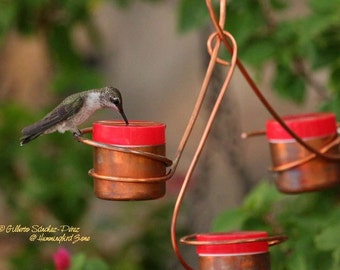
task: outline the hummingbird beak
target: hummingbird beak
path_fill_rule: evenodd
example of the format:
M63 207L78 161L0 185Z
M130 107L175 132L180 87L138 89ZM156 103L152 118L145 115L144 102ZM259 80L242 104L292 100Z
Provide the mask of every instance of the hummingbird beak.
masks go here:
M127 126L128 124L129 126L129 123L125 114L124 111L122 111L120 112Z
M122 108L119 108L119 111L124 120L126 124L126 125L130 125L129 124L128 120Z

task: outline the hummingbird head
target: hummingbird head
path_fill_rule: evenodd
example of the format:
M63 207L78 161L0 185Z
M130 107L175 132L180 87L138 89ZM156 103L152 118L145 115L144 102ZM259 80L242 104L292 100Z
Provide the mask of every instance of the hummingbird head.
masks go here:
M120 113L124 120L127 125L129 124L129 123L123 109L123 105L122 98L121 94L119 90L113 87L109 86L110 87L105 87L104 90L101 95L101 103L103 107L110 108L117 110Z

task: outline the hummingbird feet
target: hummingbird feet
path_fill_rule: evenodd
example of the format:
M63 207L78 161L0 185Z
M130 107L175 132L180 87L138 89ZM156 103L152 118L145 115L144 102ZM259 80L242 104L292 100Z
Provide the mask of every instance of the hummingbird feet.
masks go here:
M78 129L77 130L73 132L73 135L75 139L76 139L81 136L82 136L82 132Z

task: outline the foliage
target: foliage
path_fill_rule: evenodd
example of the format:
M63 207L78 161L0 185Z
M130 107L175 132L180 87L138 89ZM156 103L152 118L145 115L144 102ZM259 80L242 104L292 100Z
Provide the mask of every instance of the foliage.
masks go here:
M169 235L169 226L172 214L173 202L160 203L150 211L143 220L138 221L140 233L134 237L112 258L111 265L112 269L132 270L153 269L174 269L171 267L167 267L168 257L172 252L172 248ZM184 235L186 232L181 225L178 230L179 234Z
M282 0L255 1L250 0L228 2L228 8L226 29L234 35L239 45L240 58L253 67L260 75L266 63L270 63L275 71L272 82L273 91L300 104L306 99L308 89L316 90L323 102L321 108L335 112L340 116L340 60L338 50L340 46L339 30L340 26L340 3L336 0L324 1L308 0L308 12L294 18L282 16L288 12L292 5ZM35 120L43 112L31 113L18 104L10 104L5 101L0 106L0 135L1 193L10 206L13 222L30 225L39 212L46 213L48 217L66 224L76 224L84 216L91 192L87 174L92 155L80 144L71 140L69 135L52 134L41 138L38 143L25 146L25 152L18 145L19 131L26 124ZM277 269L336 269L340 268L339 230L337 190L291 196L282 195L269 185L262 183L247 198L241 207L221 214L215 221L214 230L247 229L265 230L274 233L283 233L289 236L290 240L274 248L271 257ZM85 89L101 85L102 79L95 66L88 64L88 58L77 50L72 38L74 29L81 25L95 41L100 40L91 19L91 10L100 1L92 0L73 1L33 0L2 0L0 4L0 45L4 42L9 31L17 31L24 35L45 34L54 66L54 77L51 83L58 94L63 95L68 93L70 89ZM84 253L74 253L72 264L73 269L108 269L107 261L117 269L161 269L170 247L162 245L162 239L168 239L169 210L168 205L151 212L154 222L151 227L145 224L145 228L133 242L127 244L114 258L89 257ZM178 28L183 32L205 27L209 19L204 2L195 0L180 0L178 6ZM46 265L46 269L52 269L51 264L40 259L43 247L27 242L11 260L13 269L38 269ZM320 70L327 70L327 82L318 82L313 75ZM113 0L119 7L128 7L135 1ZM134 256L137 249L140 257ZM159 0L147 0L151 3ZM94 42L98 47L101 42ZM160 251L165 256L157 255Z
M109 270L110 268L103 260L96 258L87 258L85 254L83 253L78 253L72 258L72 262L71 266L69 270L90 270L94 269L101 270Z
M20 106L13 104L0 104L0 147L3 151L0 156L1 170L0 184L2 197L6 199L11 211L10 224L20 224L27 227L37 224L73 224L77 224L83 216L89 203L87 199L92 192L91 183L88 178L87 172L92 162L92 157L90 152L72 138L71 134L66 135L56 134L40 138L39 143L34 142L27 145L23 148L19 146L20 129L28 122L33 122L33 115L29 113ZM27 240L11 260L12 269L41 269L42 263L38 258L43 246L31 243ZM43 218L39 217L39 213L45 213Z
M0 146L3 151L0 157L2 171L0 181L2 193L7 201L12 213L11 220L14 224L23 224L28 227L39 222L43 223L56 219L55 223L68 224L75 224L79 222L86 211L92 189L87 173L92 161L91 153L83 146L74 140L70 134L53 134L41 137L38 143L34 142L21 149L18 142L20 135L20 131L27 123L31 123L43 115L43 111L31 112L19 105L4 101L0 105ZM55 91L62 96L72 88L79 89L97 86L102 80L94 68L86 64L86 56L79 53L72 39L74 28L83 24L91 35L96 31L91 24L90 15L92 1L87 0L79 1L66 1L34 0L6 1L0 1L0 44L5 41L8 33L15 31L23 35L34 35L38 33L44 35L48 43L49 53L53 61L54 73L52 84ZM38 258L41 253L42 247L25 242L23 248L11 259L14 269L41 269L42 263ZM45 219L39 220L39 213L45 213Z
M192 30L190 29L201 27L205 25L209 18L209 15L204 1L188 0L183 0L179 2L178 13L178 24L179 30L184 32L187 31Z
M22 108L11 104L6 105L2 104L0 114L2 121L0 128L0 147L5 151L6 155L0 155L0 160L3 169L0 182L9 204L15 209L15 221L20 223L29 224L36 208L41 204L48 208L52 213L56 217L62 222L66 224L72 224L80 219L83 214L86 207L86 198L91 189L89 181L85 181L87 177L87 170L91 163L91 154L78 143L73 140L73 146L69 148L71 137L54 134L50 136L42 137L39 144L29 144L25 147L25 151L19 146L18 139L20 137L19 132L25 123L32 122L33 117ZM17 122L12 120L17 118Z
M270 62L273 67L274 74L272 80L272 89L281 96L300 104L306 100L308 87L317 92L322 102L320 109L333 111L340 117L340 100L339 96L340 90L340 57L338 51L340 44L339 34L340 20L339 14L340 2L336 0L328 1L309 0L306 4L307 11L294 17L286 15L294 8L293 2L289 4L285 1L279 0L261 1L245 0L243 1L228 1L226 28L235 38L239 47L239 58L255 69L258 74L262 74L264 65ZM207 16L188 16L189 10L193 14L202 14L204 7L191 0L181 0L179 7L179 28L184 32L201 26L207 22ZM329 72L327 81L318 82L314 77L315 73L325 69Z
M155 3L162 2L162 0L109 0L112 2L118 6L118 7L122 8L126 8L130 7L133 3L140 1L144 2Z
M213 227L213 231L246 230L264 230L273 235L283 234L289 237L287 241L271 248L271 261L274 269L280 270L307 269L311 270L316 269L340 269L340 250L339 246L340 224L339 218L340 214L338 188L318 192L302 194L293 196L280 194L273 185L271 185L266 182L262 182L250 193L239 208L226 210L215 219Z
M12 223L28 226L39 223L46 224L63 224L76 225L84 218L90 199L94 197L91 180L87 174L92 162L92 153L88 148L74 140L71 134L50 134L22 147L19 146L20 130L29 123L33 123L48 111L43 108L33 113L21 105L6 101L1 101L0 108L0 147L3 151L0 156L1 172L0 183L2 199L7 202L11 214L10 218ZM100 38L91 20L92 9L101 1L91 0L74 1L70 0L63 1L43 0L23 0L15 1L5 0L0 2L0 46L6 39L8 34L13 31L27 36L39 34L46 38L49 52L53 65L53 76L51 85L57 100L69 93L71 89L91 89L103 84L103 79L88 55L84 55L80 53L74 41L74 32L77 27L83 27L96 46L100 49ZM143 269L143 264L148 269L148 265L156 264L158 268L162 256L155 258L149 256L146 245L151 245L161 250L163 243L160 238L168 237L168 230L164 227L160 236L153 231L142 231L134 244L138 245L143 255L138 261L133 261L134 254L125 254L123 258L115 257L115 262L109 258L105 258L107 262L125 264L125 269ZM12 269L52 269L51 262L43 258L44 245L23 241L21 246L10 260ZM73 260L72 269L76 270L95 269L109 269L103 258L92 258L88 257L85 249L84 253L75 253ZM98 254L97 243L92 243L93 253ZM115 0L114 3L120 4L134 1L123 1ZM154 216L164 216L163 212L156 212ZM158 222L157 229L162 229ZM168 222L171 217L167 216ZM171 213L167 210L166 214Z
M83 88L88 85L97 86L101 83L101 77L97 71L86 63L86 56L80 54L77 50L72 38L73 33L75 28L80 25L84 26L90 36L95 37L96 33L94 25L92 24L90 15L95 1L89 0L74 1L70 0L64 1L42 0L25 0L15 1L5 0L0 2L0 45L6 38L8 33L15 30L23 35L34 35L38 33L45 35L48 41L50 54L53 59L54 69L54 78L52 83L56 91L61 92L77 87Z

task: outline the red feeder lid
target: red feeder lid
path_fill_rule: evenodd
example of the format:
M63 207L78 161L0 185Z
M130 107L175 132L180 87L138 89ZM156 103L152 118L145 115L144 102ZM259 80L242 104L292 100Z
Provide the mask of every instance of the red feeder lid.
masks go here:
M268 237L267 232L263 231L233 231L235 232L220 233L216 233L200 234L196 235L197 241L207 241L215 243L213 244L205 244L197 246L197 253L201 255L219 255L223 254L226 255L230 254L230 255L250 253L261 253L268 252L268 241L264 240L263 241L249 242L226 244L218 244L218 242L227 241L240 241L250 239L264 238Z
M134 146L155 145L165 144L165 124L161 123L154 122L140 121L129 121L129 125L126 125L124 121L98 121L93 124L93 128L92 135L94 141L99 142L118 145L130 146Z
M311 113L309 114L296 115L292 115L281 117L284 121L292 131L302 138L314 138L326 136L331 135L337 132L336 118L334 113ZM266 131L268 140L277 140L294 139L276 120L269 120L266 124Z

